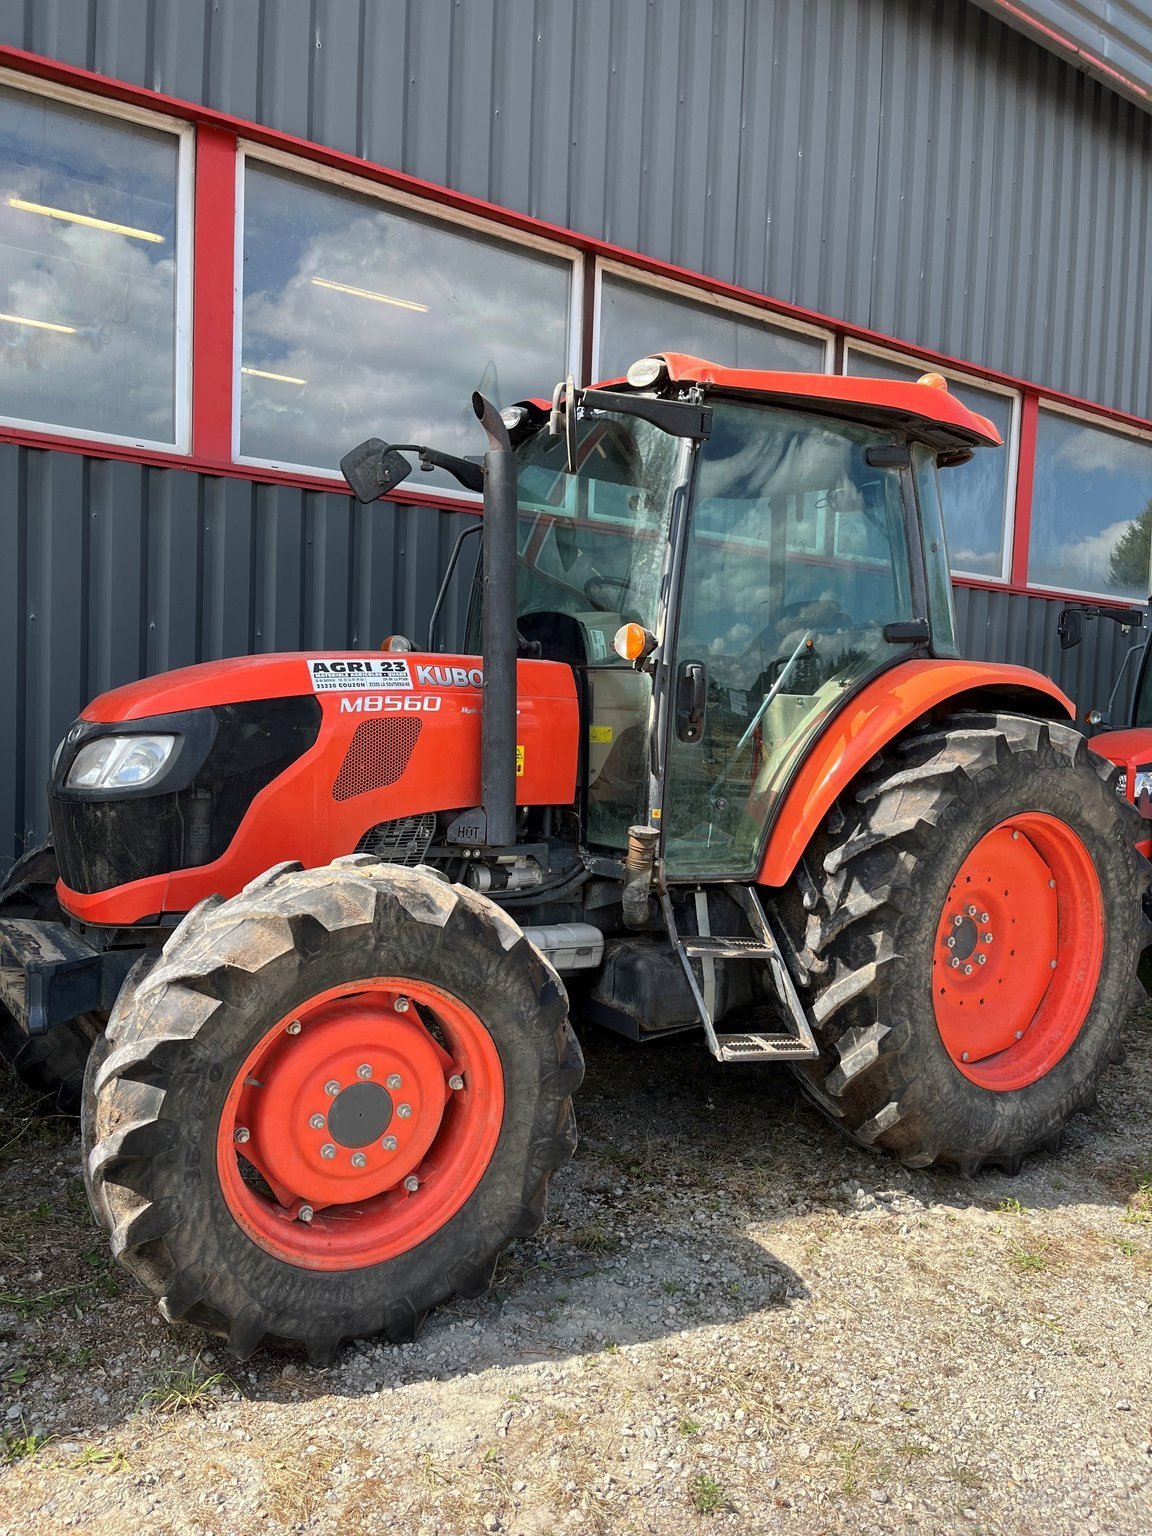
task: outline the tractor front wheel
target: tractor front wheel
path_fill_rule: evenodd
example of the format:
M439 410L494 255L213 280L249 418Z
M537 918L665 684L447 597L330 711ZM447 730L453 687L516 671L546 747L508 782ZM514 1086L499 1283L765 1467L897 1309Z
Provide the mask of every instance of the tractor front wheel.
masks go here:
M796 1069L817 1104L858 1141L893 1152L910 1167L939 1163L972 1172L988 1161L1013 1171L1029 1151L1058 1143L1068 1118L1094 1103L1097 1080L1109 1060L1120 1060L1119 1033L1130 1003L1141 942L1141 886L1135 819L1110 785L1115 771L1069 726L1020 716L964 714L902 737L844 796L808 856L804 927L793 912L791 928L809 993L822 1058Z
M481 1295L503 1247L540 1224L550 1174L570 1158L575 1139L570 1096L583 1074L560 980L516 926L491 902L428 871L382 866L362 857L322 870L272 870L233 900L208 902L184 920L151 973L124 991L110 1022L106 1048L90 1076L84 1128L89 1195L119 1260L160 1298L164 1313L222 1335L242 1358L268 1339L304 1342L313 1361L327 1361L345 1338L382 1333L396 1341L412 1337L429 1308L453 1295Z

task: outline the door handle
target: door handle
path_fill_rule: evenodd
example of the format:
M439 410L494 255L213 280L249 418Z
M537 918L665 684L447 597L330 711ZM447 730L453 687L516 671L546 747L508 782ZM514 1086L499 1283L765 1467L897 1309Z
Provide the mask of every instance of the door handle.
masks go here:
M676 722L677 737L683 742L693 742L699 740L703 730L707 696L707 674L705 665L698 661L686 661L681 664L677 681Z

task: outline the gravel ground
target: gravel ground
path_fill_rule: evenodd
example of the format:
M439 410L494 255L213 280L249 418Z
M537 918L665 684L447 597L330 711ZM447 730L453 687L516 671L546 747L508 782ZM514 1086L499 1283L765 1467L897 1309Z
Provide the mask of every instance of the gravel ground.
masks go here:
M587 1029L588 1082L579 1099L582 1142L575 1163L557 1179L547 1226L505 1256L493 1296L440 1310L413 1346L350 1345L330 1371L315 1371L289 1353L236 1364L215 1342L170 1326L112 1264L86 1213L74 1125L31 1119L29 1098L0 1076L0 1462L4 1462L0 1532L178 1533L535 1533L833 1532L1142 1533L1152 1529L1152 1034L1147 1017L1130 1022L1128 1062L1107 1072L1097 1113L1074 1123L1063 1152L1034 1158L1017 1178L912 1173L846 1144L803 1100L784 1070L716 1066L695 1039L636 1048Z

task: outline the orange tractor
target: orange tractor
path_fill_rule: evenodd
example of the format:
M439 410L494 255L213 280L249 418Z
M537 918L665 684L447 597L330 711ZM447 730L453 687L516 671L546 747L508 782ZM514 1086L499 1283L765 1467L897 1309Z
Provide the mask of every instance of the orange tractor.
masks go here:
M570 1100L583 1072L568 1009L641 1042L695 1029L719 1062L789 1062L812 1099L849 1135L912 1166L1015 1167L1032 1148L1054 1146L1114 1055L1141 945L1139 821L1112 790L1113 768L1071 727L1069 701L1038 673L959 659L936 472L998 438L932 375L913 383L730 370L672 353L641 359L622 380L496 411L473 399L489 445L483 463L373 440L346 456L344 474L362 502L389 493L420 457L484 493L483 550L466 654L418 653L397 636L380 652L256 656L206 664L128 685L92 702L59 746L50 786L53 844L12 871L0 921L4 1051L37 1086L80 1098L88 1194L116 1255L176 1318L221 1335L243 1356L267 1338L302 1342L323 1361L350 1335L409 1336L436 1302L485 1290L502 1247L542 1220L548 1181L576 1144Z

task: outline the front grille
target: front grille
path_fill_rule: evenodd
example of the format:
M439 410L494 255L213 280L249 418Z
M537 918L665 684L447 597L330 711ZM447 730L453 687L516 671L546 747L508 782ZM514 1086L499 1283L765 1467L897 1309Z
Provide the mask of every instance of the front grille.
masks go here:
M356 847L356 853L366 853L384 862L413 866L422 863L436 828L436 816L433 812L422 815L396 819L378 824L365 833Z
M334 800L341 801L394 784L405 772L422 728L422 720L412 716L366 720L357 726L344 761L334 783L332 792Z

